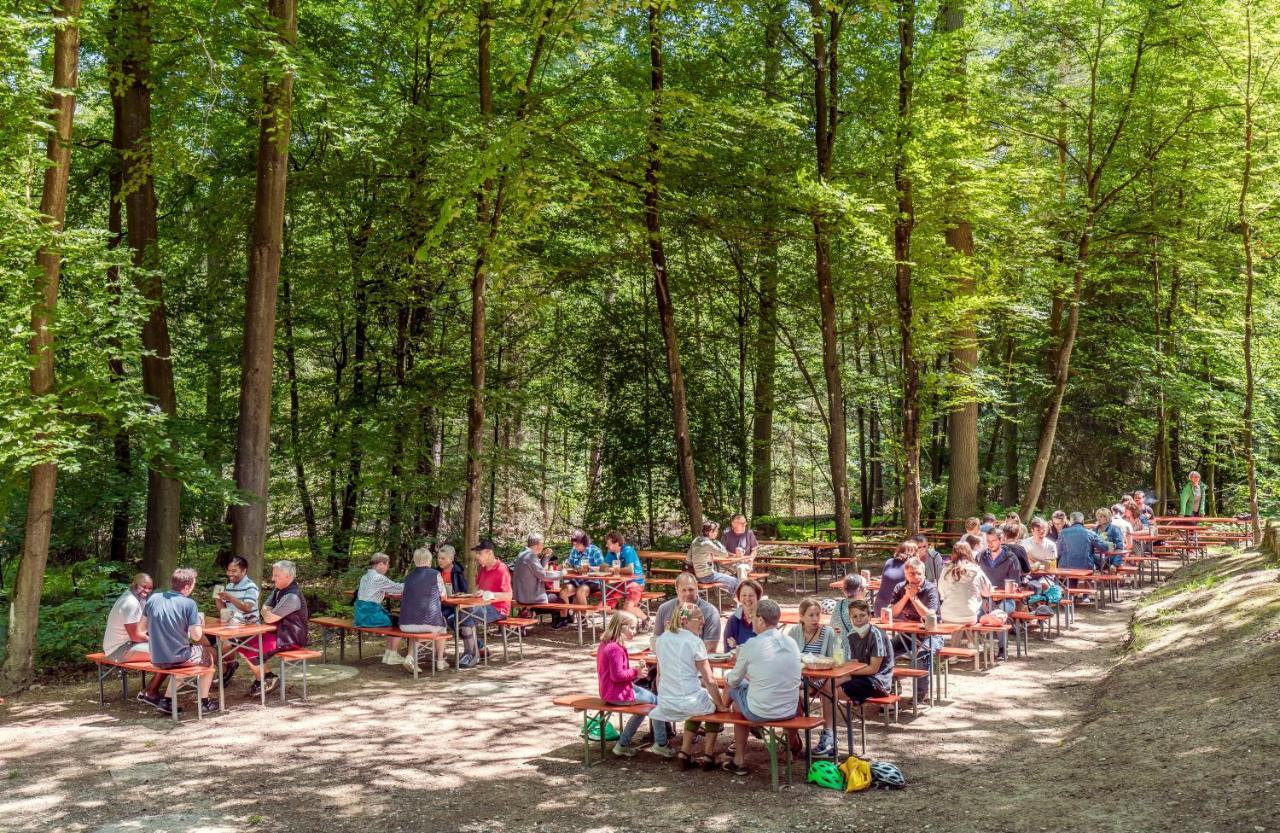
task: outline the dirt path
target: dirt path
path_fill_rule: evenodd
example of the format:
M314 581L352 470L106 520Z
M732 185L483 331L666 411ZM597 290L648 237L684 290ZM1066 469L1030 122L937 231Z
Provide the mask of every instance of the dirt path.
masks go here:
M94 684L41 688L0 707L1 829L17 831L242 831L247 829L353 831L614 831L687 829L782 831L807 830L1226 830L1164 813L1165 784L1099 794L1089 791L1125 780L1113 770L1131 743L1161 741L1162 751L1184 728L1165 717L1116 726L1094 708L1104 673L1122 656L1133 599L1102 612L1085 611L1074 629L1049 642L1032 641L1030 660L1014 659L986 674L952 673L950 702L889 729L869 729L870 756L900 764L912 785L905 792L840 794L801 785L774 795L769 792L767 759L759 746L749 752L753 775L741 780L722 773L682 773L650 753L583 770L575 716L548 705L552 694L595 690L594 663L567 631L528 639L525 660L458 675L449 671L415 684L402 670L378 665L371 650L353 678L312 689L311 703L261 709L239 697L247 678L240 676L229 714L176 727L133 706L97 707ZM1273 711L1256 731L1276 732ZM1178 687L1178 677L1162 677L1159 686Z

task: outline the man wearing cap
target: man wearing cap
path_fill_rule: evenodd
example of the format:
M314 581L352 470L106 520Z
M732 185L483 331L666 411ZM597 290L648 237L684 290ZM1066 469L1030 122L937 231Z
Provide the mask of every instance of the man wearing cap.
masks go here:
M496 557L492 540L485 538L471 549L477 556L476 590L488 604L482 607L467 608L460 612L460 625L478 627L479 635L466 640L467 654L459 660L459 668L471 667L476 664L485 649L483 635L485 624L507 618L513 596L510 570Z

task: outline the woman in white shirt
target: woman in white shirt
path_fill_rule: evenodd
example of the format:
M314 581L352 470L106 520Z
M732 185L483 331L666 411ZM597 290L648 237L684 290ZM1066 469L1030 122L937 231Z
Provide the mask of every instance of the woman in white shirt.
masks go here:
M977 621L984 606L984 599L989 600L993 589L991 583L982 569L974 560L972 550L966 542L960 541L953 546L951 559L939 578L938 589L942 602L940 610L941 620L950 623L972 624Z
M690 720L694 716L728 709L728 705L712 675L706 645L702 640L703 614L695 603L681 603L667 621L666 631L654 641L658 674L658 704L649 715L655 721L684 722L681 751L676 756L681 769L686 770L696 765L709 770L715 768L716 743L723 724ZM704 753L695 760L692 756L695 734L701 722L705 732Z
M1034 569L1039 565L1047 565L1057 560L1057 551L1055 542L1047 536L1048 525L1042 518L1036 518L1031 521L1030 527L1031 535L1023 540L1022 544L1025 549Z

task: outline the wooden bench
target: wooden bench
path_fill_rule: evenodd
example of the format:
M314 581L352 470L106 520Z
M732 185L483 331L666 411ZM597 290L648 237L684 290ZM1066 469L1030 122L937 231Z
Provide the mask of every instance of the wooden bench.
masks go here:
M1028 611L1013 611L1009 616L1009 621L1013 625L1015 633L1015 642L1020 658L1025 651L1029 657L1029 632L1032 622L1036 623L1043 639L1045 626L1053 619L1053 615L1048 613L1036 613Z
M912 712L913 716L917 714L919 705L915 694L915 680L929 677L930 673L926 669L914 668L903 666L894 666L892 676L895 693L900 693L902 680L909 680L912 693ZM933 688L930 686L929 706L933 706Z
M298 648L276 653L274 657L280 661L280 683L281 703L286 702L287 675L290 668L300 668L302 675L302 700L307 702L307 661L323 658L323 652L305 648Z
M980 670L979 659L979 650L975 648L945 646L935 651L935 671L941 671L941 678L938 683L941 699L945 699L949 692L949 670L951 662L955 660L972 662L974 671Z
M752 722L738 712L717 711L709 714L694 716L693 720L717 723L724 725L743 725L763 730L765 734L765 745L770 757L771 782L773 790L778 790L778 757L779 745L786 752L785 733L792 731L808 733L824 725L821 717L797 715L793 717L774 721ZM623 715L648 715L655 706L648 704L615 705L606 703L598 697L590 695L567 695L552 699L554 705L573 709L583 714L583 727L582 731L584 758L584 765L590 765L589 751L591 742L587 728L594 712L602 725L607 714L618 714L620 729ZM602 762L605 755L605 734L601 725L598 740ZM792 761L788 754L785 763L788 784L792 779ZM782 732L782 744L778 741Z
M503 661L506 662L508 658L508 638L514 634L517 640L519 658L523 660L523 641L524 629L536 625L539 621L535 614L534 618L507 617L494 623L498 627L503 643Z
M340 644L340 662L345 662L345 637L348 631L354 633L357 638L358 659L362 659L363 637L367 635L404 639L410 642L410 650L417 652L419 642L428 642L432 644L431 657L431 674L435 674L437 670L437 661L434 646L436 642L448 641L452 637L447 633L417 633L407 632L391 627L356 627L352 620L335 617L318 616L310 618L310 623L320 627L322 631L333 630L339 634ZM327 662L327 652L328 638L323 638L322 643L324 661ZM413 666L414 680L418 679L419 668L416 661Z
M140 673L144 687L147 674L168 675L173 679L173 689L170 693L171 715L174 722L178 722L178 697L184 690L191 690L196 694L197 720L203 719L203 708L199 693L199 678L206 675L212 675L215 668L195 665L171 669L162 669L147 661L130 662L126 663L109 659L103 652L86 654L86 659L96 664L98 674L100 705L104 705L103 680L112 673L119 673L122 680L123 701L128 699L127 672L134 671Z
M556 602L523 606L539 614L548 614L557 613L576 616L577 620L578 642L580 646L584 644L584 623L590 626L593 644L596 640L596 621L595 616L599 614L601 630L605 626L608 609L602 605L583 604Z
M805 562L770 559L770 560L757 560L753 566L758 569L762 568L768 572L786 570L791 571L793 582L793 592L799 592L798 583L802 573L805 577L805 589L807 593L808 581L807 574L812 573L814 581L814 592L818 592L818 579L819 567L811 563Z

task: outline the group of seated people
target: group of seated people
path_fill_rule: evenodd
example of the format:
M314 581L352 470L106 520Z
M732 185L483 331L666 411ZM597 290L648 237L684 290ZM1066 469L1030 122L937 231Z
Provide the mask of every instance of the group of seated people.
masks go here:
M729 756L722 761L717 759L717 743L723 724L693 718L719 711L736 711L752 722L785 720L804 710L804 698L817 699L823 719L823 728L814 755L830 755L834 747L835 705L820 693L821 686L804 683L802 655L834 657L838 640L845 640L844 656L863 665L835 682L856 706L891 691L894 647L887 635L873 624L865 577L856 574L845 577L845 596L832 609L832 625L821 625L822 603L810 597L800 603L800 623L782 628L780 608L753 579L740 582L735 593L739 604L722 629L719 611L699 595L698 580L686 572L676 580L676 597L662 604L655 614L657 637L652 643L657 662L651 672L646 662L630 662L626 644L636 633L636 618L626 611L617 611L608 622L596 657L600 698L611 704L647 703L656 705L649 716L653 726L653 753L676 760L682 769L719 767L737 775L747 774L744 758L750 727L736 724ZM727 689L721 690L711 672L710 653L718 651L723 637L725 649L735 652L734 668L726 674ZM635 756L634 735L645 718L636 715L627 722L612 752L617 756ZM671 746L667 724L683 724L680 749ZM799 736L791 732L788 744L794 754L800 752ZM702 734L702 750L695 750L699 730Z
M275 632L263 634L261 656L256 644L239 646L229 657L220 657L216 641L205 633L205 619L193 597L198 573L192 568L177 568L170 577L169 589L155 594L152 578L143 572L135 575L129 586L114 603L108 615L102 643L106 658L120 663L147 662L162 671L197 666L212 668L220 658L223 685L228 682L240 663L234 656L240 656L255 676L248 695L257 697L264 688L269 692L279 686L278 676L266 670L268 660L278 653L308 645L308 604L298 585L295 565L290 561L279 561L272 566L272 589L259 609L259 587L247 576L248 561L238 556L232 558L226 570L228 584L214 587L214 599L221 623L275 624ZM161 696L160 688L168 674L156 673L137 698L165 713L171 713L175 683L171 680L169 697ZM198 676L198 694L203 712L218 711L218 701L209 697L213 673Z

